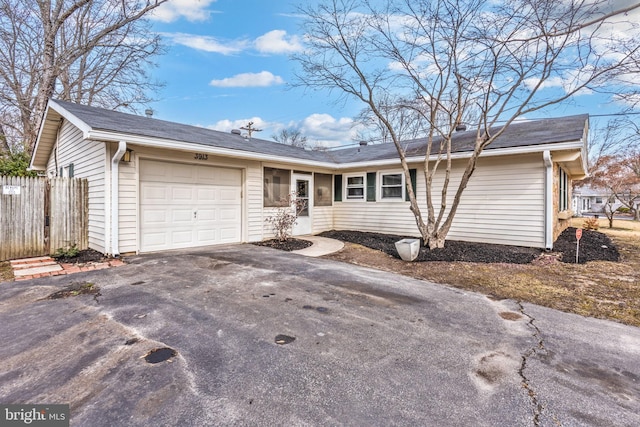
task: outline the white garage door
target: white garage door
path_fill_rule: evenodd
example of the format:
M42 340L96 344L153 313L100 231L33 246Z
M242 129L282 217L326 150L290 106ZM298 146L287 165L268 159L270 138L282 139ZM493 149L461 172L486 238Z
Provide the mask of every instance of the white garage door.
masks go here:
M241 189L242 175L241 170L236 169L143 160L140 166L140 248L142 252L193 247L224 243L241 242Z

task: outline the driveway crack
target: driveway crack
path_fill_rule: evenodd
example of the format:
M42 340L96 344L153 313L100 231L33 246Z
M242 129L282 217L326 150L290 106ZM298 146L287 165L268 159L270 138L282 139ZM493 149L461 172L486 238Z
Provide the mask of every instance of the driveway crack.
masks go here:
M535 390L525 372L530 358L535 355L547 356L547 352L542 334L535 322L535 318L527 313L522 303L517 301L520 313L525 317L529 319L527 325L532 330L535 341L534 345L525 352L521 357L521 364L518 372L521 378L522 387L526 390L533 408L533 426L539 427L541 422L540 418L545 408L541 402ZM562 424L553 416L556 425L560 426Z

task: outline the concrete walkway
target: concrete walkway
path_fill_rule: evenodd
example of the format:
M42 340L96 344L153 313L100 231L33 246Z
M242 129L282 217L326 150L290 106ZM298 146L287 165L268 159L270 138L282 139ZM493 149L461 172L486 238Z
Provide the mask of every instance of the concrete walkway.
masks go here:
M344 247L344 243L338 240L317 236L308 235L304 236L296 236L297 239L306 240L312 242L312 246L300 250L292 251L294 253L311 257L318 257L339 251Z

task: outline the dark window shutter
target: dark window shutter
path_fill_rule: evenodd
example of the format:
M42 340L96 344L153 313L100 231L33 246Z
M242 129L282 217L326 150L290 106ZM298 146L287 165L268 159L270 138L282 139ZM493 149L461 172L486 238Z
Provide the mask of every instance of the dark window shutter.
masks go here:
M338 202L342 201L342 175L334 175L334 201Z
M69 177L72 178L74 177L74 164L72 163L70 163L68 167L68 169Z
M375 202L376 200L376 172L369 172L371 173L367 173L366 180L366 185L367 189L366 196L366 200L369 202Z
M414 194L418 193L416 192L417 184L417 170L415 169L411 169L409 170L411 182L414 193ZM405 199L406 201L410 201L408 189L405 193Z

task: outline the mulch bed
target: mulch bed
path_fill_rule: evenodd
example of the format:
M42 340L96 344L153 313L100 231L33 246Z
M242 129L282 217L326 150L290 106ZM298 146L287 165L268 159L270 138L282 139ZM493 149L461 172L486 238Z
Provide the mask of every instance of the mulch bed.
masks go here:
M282 241L275 239L268 240L259 242L252 243L258 246L264 246L285 251L293 251L303 249L308 247L312 245L313 243L307 240L296 239L294 238L289 238L289 239Z
M586 262L599 260L616 262L620 260L620 254L614 243L610 239L607 235L593 230L584 230L580 240L579 251L579 258L578 262L581 264ZM568 263L575 263L576 257L576 228L570 227L563 231L554 244L554 252L562 253L562 257L561 261Z
M538 258L544 251L540 249L514 246L456 241L446 241L445 248L430 250L422 245L416 262L435 261L453 262L457 261L483 263L495 263L528 264ZM321 236L357 244L381 251L399 259L394 243L405 236L353 231L328 231L320 234ZM580 243L580 250L579 263L597 260L619 261L619 254L617 248L606 235L595 231L584 230ZM560 260L569 263L575 263L575 253L576 249L575 228L570 227L561 234L554 245L554 253L561 253Z
M67 256L52 256L56 261L60 263L67 263L78 264L92 262L100 262L107 259L104 254L101 253L92 249L80 250L77 255L71 257Z

